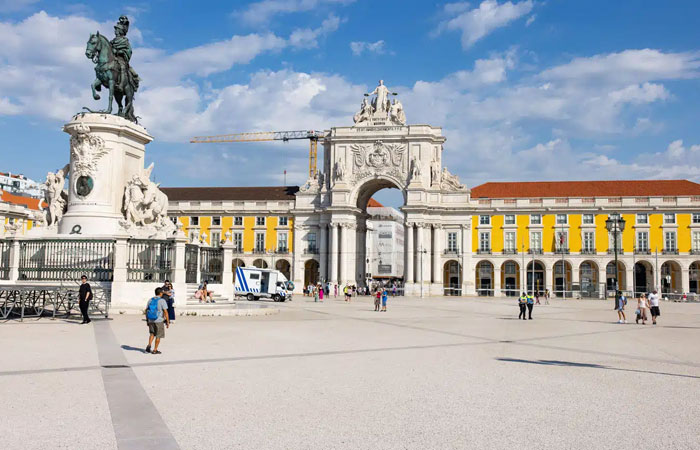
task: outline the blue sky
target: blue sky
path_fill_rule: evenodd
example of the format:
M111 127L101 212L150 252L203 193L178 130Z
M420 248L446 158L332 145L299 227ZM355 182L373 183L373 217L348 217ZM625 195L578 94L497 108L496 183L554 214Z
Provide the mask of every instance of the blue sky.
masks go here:
M319 0L268 0L249 2L124 2L110 7L103 1L72 4L64 1L0 0L0 131L3 135L0 170L26 173L37 180L68 161L68 139L60 126L83 106L104 107L90 98L89 87L95 72L83 53L89 33L98 29L111 37L113 24L123 12L131 18L132 64L144 80L135 102L136 113L156 140L148 146L147 161L156 161L155 178L166 186L282 184L282 171L287 169L289 185L305 182L307 143L188 145L189 136L260 130L319 129L348 125L363 96L381 77L402 99L409 123L429 123L444 128L446 165L470 187L486 181L513 180L686 178L700 181L700 131L698 127L700 62L699 1L482 1L450 3L419 1Z

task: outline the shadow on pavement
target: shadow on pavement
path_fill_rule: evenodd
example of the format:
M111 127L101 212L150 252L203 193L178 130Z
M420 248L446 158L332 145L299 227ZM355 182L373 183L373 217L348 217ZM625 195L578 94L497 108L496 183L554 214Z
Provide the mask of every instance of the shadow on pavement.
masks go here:
M141 347L135 347L127 345L121 345L121 347L123 350L132 351L136 351L141 353L145 353L145 348Z
M566 367L592 368L597 369L603 369L607 370L650 374L670 376L696 379L700 379L700 376L662 372L643 370L618 368L596 364L586 363L580 363L568 361L550 360L531 360L511 358L496 358L496 360L506 362L512 362L529 364Z

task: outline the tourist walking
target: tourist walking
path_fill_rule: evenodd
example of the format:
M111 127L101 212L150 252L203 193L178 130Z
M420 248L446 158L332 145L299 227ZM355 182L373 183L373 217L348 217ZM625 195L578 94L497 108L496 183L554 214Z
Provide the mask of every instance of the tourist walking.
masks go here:
M397 287L396 283L394 283L392 289L392 296L395 297L397 296Z
M338 285L336 282L334 285L334 297L337 298L338 296Z
M374 305L375 307L375 311L380 311L381 295L381 291L378 289L377 288L375 295Z
M660 310L659 306L660 296L655 288L649 296L648 301L650 306L650 310L652 318L652 324L655 325L657 324L657 319L660 315Z
M351 290L350 286L346 284L344 288L343 287L344 298L346 302L350 302L351 298Z
M527 302L526 304L528 312L529 320L532 320L532 313L534 306L534 300L532 296L528 295L527 296Z
M545 304L548 305L549 305L550 292L547 288L545 291Z
M323 287L320 283L318 286L319 290L319 294L318 292L319 297L319 301L323 302L325 292Z
M622 295L621 291L616 291L616 310L618 314L618 323L626 323L626 317L624 311L624 307L626 303L626 298Z
M81 279L81 285L80 285L78 298L79 300L79 306L83 319L81 324L86 324L91 322L88 312L89 307L89 303L93 296L90 285L87 281L87 276L82 274Z
M388 311L387 310L388 291L387 290L385 287L382 292L382 298L381 296L382 306L381 311L384 312Z
M645 294L641 293L638 299L637 309L636 314L636 323L638 324L640 320L642 320L642 324L646 325L647 316L648 302Z
M540 295L539 291L537 292L536 292L535 296L536 304L539 305L540 303Z
M520 296L518 300L519 310L519 314L518 319L526 320L526 308L528 296L524 291L521 296Z
M314 298L314 302L317 303L318 303L318 297L319 295L318 290L318 286L308 286L310 287L312 292L313 292Z
M175 314L174 301L175 303L174 294L174 290L169 280L166 280L162 288L163 290L163 297L166 302L168 306L168 315L171 321L175 319Z
M163 289L159 287L155 289L155 296L150 299L146 306L146 316L149 333L149 339L148 344L145 350L146 353L151 353L151 347L155 337L155 343L152 354L160 354L159 348L160 340L165 337L165 328L169 328L170 321L167 304L163 297Z

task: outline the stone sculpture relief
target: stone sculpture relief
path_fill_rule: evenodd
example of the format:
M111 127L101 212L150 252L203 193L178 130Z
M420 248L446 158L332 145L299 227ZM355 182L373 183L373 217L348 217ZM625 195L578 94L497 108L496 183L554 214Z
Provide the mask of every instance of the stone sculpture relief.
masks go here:
M45 183L46 187L45 194L45 200L47 206L44 212L44 222L48 227L55 228L67 209L67 204L68 196L64 189L65 180L70 170L70 165L66 165L61 169L55 172L48 172Z
M433 186L439 186L441 181L441 176L440 165L439 161L435 160L434 159L431 163L431 181L430 185Z
M421 175L421 171L420 162L418 157L414 156L412 160L411 161L410 182L417 181L419 181L419 179Z
M445 190L454 190L452 191L461 190L466 190L466 186L460 183L458 176L452 174L446 169L448 168L443 168L441 175L441 188Z
M105 149L103 138L90 133L90 127L85 124L81 123L69 129L71 136L70 141L71 153L73 160L73 174L76 180L79 176L94 177L97 170L97 162L109 151Z
M367 97L374 96L371 101L363 99L360 109L353 117L355 126L362 125L400 125L402 126L406 124L406 117L401 102L397 100L391 101L389 96L398 94L390 92L383 82L383 80L379 80L379 84L372 92L363 94Z
M140 237L151 237L164 238L171 237L177 229L167 216L168 198L159 188L158 184L149 180L154 165L152 164L140 174L135 175L127 183L124 195L123 211L126 219L121 222L123 228L133 235Z
M336 182L343 181L345 176L344 167L344 162L342 158L340 158L335 162L334 169L334 181Z
M406 144L393 143L387 144L380 140L378 140L372 145L353 144L350 148L353 154L353 179L356 181L375 174L389 174L400 179L405 178L406 170L404 166L404 155L406 151Z

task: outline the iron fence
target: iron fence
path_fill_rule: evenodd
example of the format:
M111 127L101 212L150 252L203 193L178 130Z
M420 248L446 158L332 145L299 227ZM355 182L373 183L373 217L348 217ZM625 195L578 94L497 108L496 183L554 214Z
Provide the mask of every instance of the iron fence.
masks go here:
M198 262L199 246L191 244L187 244L185 247L185 261L186 279L186 283L197 283L198 266Z
M0 240L0 279L5 280L9 280L10 270L10 255L11 241L4 240Z
M25 281L55 281L78 280L82 275L86 275L88 280L104 282L113 280L115 242L111 240L68 240L46 239L34 241L22 241L20 245L19 280Z
M76 283L71 286L34 286L22 285L0 286L0 320L50 317L55 319L58 315L69 319L71 315L81 316L78 305L78 295L79 285ZM93 297L89 303L88 314L94 317L99 315L108 318L111 299L111 291L98 285L92 285Z
M221 284L223 276L223 249L219 248L202 247L200 250L200 257L201 261L200 268L201 280L204 281L215 284Z
M172 270L174 259L174 243L170 241L146 240L128 240L127 281L132 282L162 282L172 278Z

